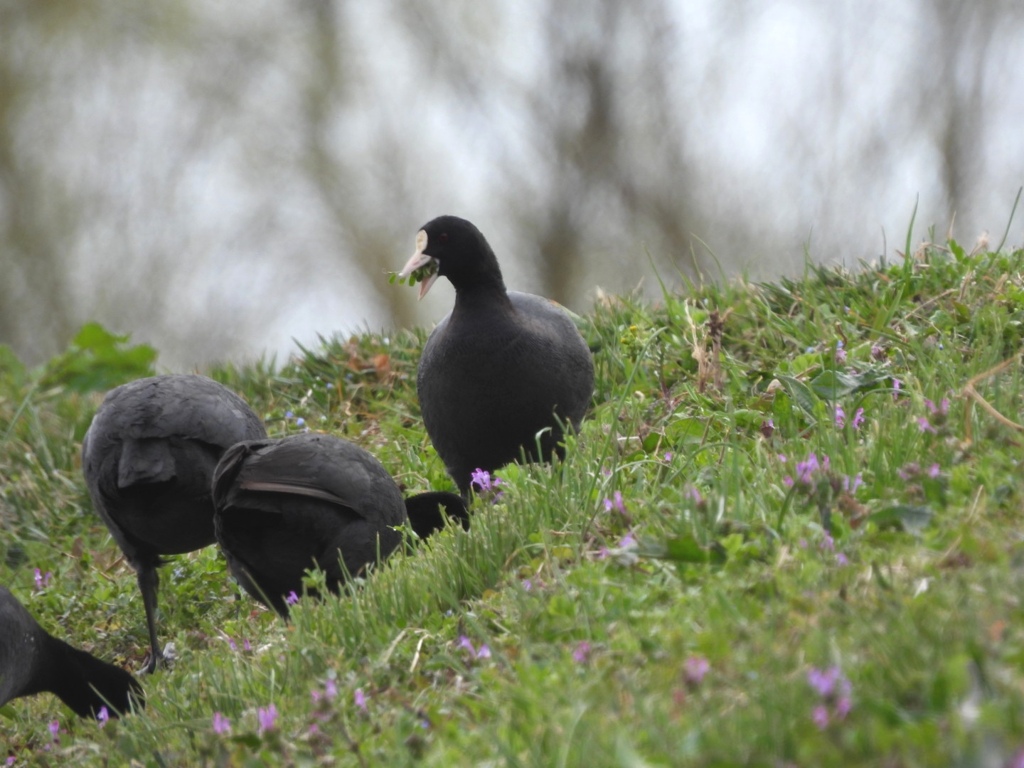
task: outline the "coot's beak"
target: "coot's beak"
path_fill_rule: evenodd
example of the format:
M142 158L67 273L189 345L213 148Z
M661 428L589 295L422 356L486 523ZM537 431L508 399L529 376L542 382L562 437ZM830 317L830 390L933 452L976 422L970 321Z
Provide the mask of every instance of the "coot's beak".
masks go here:
M420 230L416 237L416 251L398 274L399 279L404 279L418 270L429 267L427 276L422 278L418 298L423 299L438 276L437 263L435 259L424 252L427 246L428 237L426 231Z

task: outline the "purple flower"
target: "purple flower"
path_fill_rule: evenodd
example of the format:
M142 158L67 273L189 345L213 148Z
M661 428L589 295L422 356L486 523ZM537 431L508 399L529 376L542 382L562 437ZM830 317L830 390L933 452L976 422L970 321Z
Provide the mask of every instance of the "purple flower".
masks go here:
M817 692L821 700L814 710L812 716L815 723L820 729L824 729L832 719L843 720L852 708L852 686L849 680L845 677L836 665L824 670L813 668L808 671L808 682Z
M44 575L39 568L34 568L34 575L35 591L41 591L48 586L53 575L49 570Z
M841 552L836 554L836 560L837 564L841 566L845 566L849 564L848 556Z
M843 490L853 495L859 487L863 484L862 475L863 474L859 473L853 477L847 476L842 477L842 484Z
M325 683L324 688L324 695L327 700L332 700L336 697L338 692L336 683L334 679L328 678ZM356 692L361 696L361 690Z
M807 676L808 682L817 692L823 698L827 698L831 696L835 690L836 684L840 677L841 673L838 667L834 666L823 670L815 668L810 669Z
M828 532L824 532L822 541L818 547L823 551L827 551L831 552L835 550L835 546L834 539Z
M58 742L60 729L59 720L51 720L48 725L48 729L54 742Z
M302 417L298 417L296 420L296 425L299 426L304 426L305 424L305 419Z
M837 427L842 428L845 426L846 416L844 410L840 404L836 404L834 411L834 420Z
M813 478L813 474L817 471L828 472L830 465L830 460L828 456L823 456L820 462L815 452L812 452L805 461L796 463L796 480L802 484L811 486Z
M834 711L836 718L841 720L845 718L852 708L851 687L850 682L844 679L842 688L836 700Z
M275 726L278 713L274 704L270 704L267 708L258 708L257 712L258 724L258 731L261 736L268 731L272 730Z
M229 719L220 712L218 711L213 714L212 726L214 733L221 736L230 734L231 730L231 724Z
M613 498L604 500L604 504L606 511L611 512L613 509L623 515L627 514L627 511L621 492L617 490L613 493Z
M525 591L531 591L533 587L532 581L529 579L524 579L522 582L522 586Z
M354 692L354 702L356 707L365 712L368 711L367 698L362 689L356 689Z
M299 600L297 593L293 590L286 596L285 601L287 605L295 605Z
M836 344L835 359L837 364L845 364L847 359L847 353L844 347L844 342L840 339Z
M928 470L928 476L934 479L939 477L941 473L940 465L937 463L933 463Z
M923 416L917 418L917 421L920 431L927 432L936 433L937 431L931 424L928 418Z
M693 486L688 486L684 492L684 496L688 498L698 505L702 504L704 502L704 498L697 488Z
M709 662L705 657L697 655L692 655L685 660L683 673L686 681L691 687L695 687L701 683L710 668Z
M892 380L892 396L894 401L897 401L902 387L902 383L899 379L894 377Z
M466 635L460 635L457 646L467 651L470 658L475 659L491 658L491 653L487 644L481 644L480 648L475 648L473 644Z
M290 419L294 418L294 414L291 410L287 410L285 414L285 418L290 420Z
M673 457L673 453L671 452L666 452L664 455L664 460L666 463L671 462Z
M110 716L106 706L102 706L96 716L98 722L100 727L104 727L110 718Z
M885 350L881 345L877 344L872 344L870 351L872 358L879 361L884 360L885 356Z
M865 420L864 415L864 409L865 408L861 407L856 410L854 417L852 421L852 426L854 430L858 430L863 424Z
M493 483L491 476L489 472L480 468L478 468L471 473L471 483L477 486L478 491L487 491L491 490Z
M573 660L579 664L584 664L588 662L591 654L591 644L587 641L580 641L577 645L572 654Z
M478 494L486 494L490 496L492 501L496 501L502 495L502 491L498 487L503 483L498 476L494 475L483 469L477 468L471 475L471 483Z

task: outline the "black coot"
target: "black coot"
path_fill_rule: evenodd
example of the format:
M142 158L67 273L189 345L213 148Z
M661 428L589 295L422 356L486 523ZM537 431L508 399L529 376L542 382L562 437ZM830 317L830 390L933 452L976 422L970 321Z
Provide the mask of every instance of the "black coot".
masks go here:
M424 348L418 368L417 391L426 429L438 453L463 494L468 493L471 473L477 468L492 471L518 458L523 450L530 459L550 460L553 453L563 457L561 422L578 428L594 391L594 367L590 351L568 314L556 303L534 295L507 291L495 255L480 231L471 222L452 216L443 216L428 222L416 236L416 251L400 273L400 277L425 274L418 296L424 297L438 275L447 277L456 290L455 309L436 326Z
M400 529L407 519L418 536L425 537L445 524L441 506L466 526L468 518L461 498L451 493L432 492L415 496L404 502L398 485L375 457L350 442L325 434L309 433L272 440L257 440L237 444L226 452L215 472L213 489L217 537L235 577L250 595L274 608L281 616L288 616L287 595L302 593L304 571L315 567L323 571L332 593L350 576L362 576L367 566L387 557L403 541Z
M110 716L127 713L133 704L137 707L145 705L142 687L128 672L69 645L46 632L6 587L0 586L0 707L15 698L48 691L57 695L79 716L96 716L105 705Z
M240 397L213 380L197 375L166 375L133 381L109 392L97 412L83 442L83 471L95 507L136 572L144 603L152 651L147 671L153 672L161 655L156 632L156 616L158 577L156 569L162 562L161 555L187 553L215 542L210 488L214 469L224 451L236 442L267 436L260 419Z

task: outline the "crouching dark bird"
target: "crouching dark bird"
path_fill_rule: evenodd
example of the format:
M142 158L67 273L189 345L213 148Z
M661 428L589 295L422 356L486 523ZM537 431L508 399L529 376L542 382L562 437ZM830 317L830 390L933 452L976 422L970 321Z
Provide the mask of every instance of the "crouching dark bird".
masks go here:
M82 450L83 471L94 506L135 571L144 604L151 649L147 671L153 672L161 655L156 629L158 566L163 563L161 556L190 552L214 543L213 510L210 491L213 472L223 452L236 442L267 436L261 420L241 398L215 381L199 375L164 375L130 382L109 392L98 410L85 437Z
M215 532L234 576L250 595L287 617L289 595L302 595L304 571L315 568L324 572L329 589L336 593L347 579L363 575L367 567L389 556L402 542L401 528L407 520L417 535L424 538L445 525L444 507L449 517L468 525L467 509L458 495L433 491L404 500L398 485L377 459L357 445L326 434L308 433L279 439L248 441L235 445L225 453L214 474Z
M141 708L144 704L144 694L141 686L131 674L116 666L105 662L54 637L44 630L7 588L0 586L0 707L15 698L47 691L54 693L80 717L97 717L103 707L107 707L107 714L112 717L127 713L132 707Z
M452 216L442 216L427 223L416 235L416 250L398 276L421 278L420 299L426 294L438 276L447 277L456 291L454 308L434 329L424 347L418 368L417 391L426 430L440 458L464 495L468 493L472 471L479 468L489 472L519 458L522 451L528 459L549 461L554 454L564 458L563 425L578 429L594 391L594 366L590 350L568 314L558 304L536 295L507 291L495 254L481 232L471 222Z

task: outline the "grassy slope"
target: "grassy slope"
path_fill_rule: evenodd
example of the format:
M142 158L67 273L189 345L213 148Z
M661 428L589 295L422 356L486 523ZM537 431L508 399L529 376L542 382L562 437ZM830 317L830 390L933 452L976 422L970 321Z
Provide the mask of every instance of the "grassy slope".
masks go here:
M215 547L177 559L162 571L162 636L177 646L177 665L144 681L150 704L144 715L105 725L76 720L50 695L0 708L0 731L19 764L200 764L332 764L373 765L962 765L1002 764L1024 744L1021 499L1018 432L963 397L967 380L1018 354L1024 329L1024 253L966 255L953 243L898 266L851 275L824 270L774 285L709 287L667 297L656 307L622 298L603 302L587 320L599 372L593 411L563 467L508 468L498 502L479 501L471 532L451 532L379 572L352 598L298 606L289 627L238 594ZM91 510L80 475L77 450L99 396L78 396L57 385L35 388L15 371L0 375L0 575L53 632L137 669L146 649L143 613L134 578ZM277 372L261 367L213 372L248 398L276 435L310 427L349 437L373 451L410 491L450 485L418 421L413 375L424 332L328 341ZM1019 422L1022 393L1019 359L975 386L996 413ZM834 667L849 681L851 710L842 719L808 682L809 670ZM275 705L275 727L259 734L257 709ZM48 588L34 590L35 567L54 573ZM214 711L231 720L231 735L213 732ZM59 743L47 746L53 719L60 720ZM817 705L831 718L822 728L811 717ZM710 667L702 680L693 671L703 659ZM820 468L801 465L813 452Z

